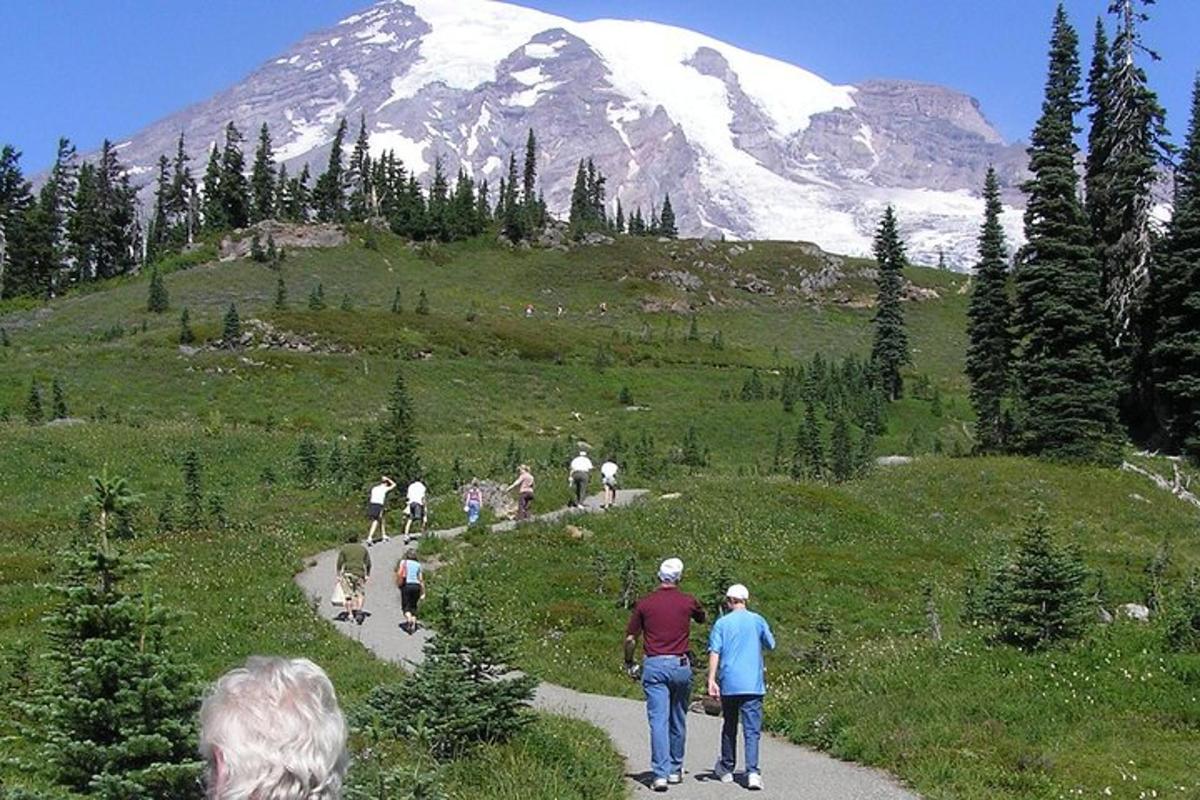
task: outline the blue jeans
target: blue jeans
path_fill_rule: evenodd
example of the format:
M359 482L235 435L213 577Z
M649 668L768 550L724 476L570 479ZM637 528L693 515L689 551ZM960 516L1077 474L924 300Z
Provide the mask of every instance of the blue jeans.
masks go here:
M686 714L692 686L692 672L688 658L679 656L651 656L644 660L642 682L646 700L651 742L651 768L656 778L665 778L672 774L682 774L686 737Z
M478 520L480 516L481 506L477 503L472 502L467 504L468 524L475 524Z
M719 775L732 773L736 765L737 741L737 732L739 716L742 724L745 747L745 765L747 773L758 773L759 744L762 726L763 695L721 695L723 722L721 737L721 754L714 771Z

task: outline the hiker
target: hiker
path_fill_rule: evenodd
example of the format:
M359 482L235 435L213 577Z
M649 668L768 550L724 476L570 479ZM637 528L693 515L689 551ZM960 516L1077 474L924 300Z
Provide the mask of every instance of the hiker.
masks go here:
M534 498L534 478L527 464L521 464L518 469L518 477L505 491L518 491L518 508L516 517L518 521L529 519L531 505Z
M763 786L758 760L765 689L764 679L763 650L774 650L775 641L769 625L763 617L747 609L749 594L747 587L741 584L734 584L727 589L726 606L729 612L715 622L709 636L708 694L721 702L723 721L719 756L713 771L716 778L724 783L732 782L736 758L736 742L739 717L743 730L747 789L761 790Z
M524 314L526 318L531 318L534 314L534 308L532 304L528 303L525 307Z
M339 550L336 566L337 579L340 581L346 597L344 606L347 620L361 625L365 617L363 610L365 595L365 587L371 571L371 559L366 547L358 542L356 535L350 534L347 541Z
M308 659L251 656L244 665L226 672L206 693L199 712L199 752L205 763L205 796L209 800L231 800L254 797L258 800L288 800L301 797L311 800L338 800L341 796L343 780L348 767L347 728L332 682L321 668Z
M557 307L556 316L560 319L564 314L564 307L560 303Z
M389 540L386 531L386 519L384 509L387 494L397 486L389 476L381 476L381 482L371 488L368 509L368 517L371 521L368 535L365 542L366 546L371 546L376 529L380 530L381 536L380 541L385 542Z
M483 494L477 478L472 480L463 495L464 505L463 511L467 514L468 525L474 525L479 519L483 502Z
M581 450L578 455L570 461L568 483L572 488L574 498L571 504L575 506L581 506L584 502L591 471L594 467L585 450Z
M400 626L411 635L418 629L417 613L419 602L424 600L426 591L425 586L424 569L418 560L415 548L409 548L397 566L396 577L397 586L401 594L402 610L406 620Z
M651 744L652 789L659 792L666 791L669 784L679 784L682 780L686 733L686 714L692 686L691 656L689 651L690 621L702 623L707 619L704 609L695 597L678 589L684 565L677 557L662 561L658 574L660 586L636 604L628 622L624 644L625 670L634 680L640 675L646 702ZM633 660L638 636L643 640L644 660L640 670Z
M611 508L616 501L617 493L617 475L619 468L617 464L610 458L601 465L600 470L604 494L603 508Z
M411 539L410 532L413 522L416 521L420 523L420 535L426 531L427 515L425 506L426 500L427 488L418 477L407 487L406 498L407 503L406 510L406 520L404 534L406 542Z

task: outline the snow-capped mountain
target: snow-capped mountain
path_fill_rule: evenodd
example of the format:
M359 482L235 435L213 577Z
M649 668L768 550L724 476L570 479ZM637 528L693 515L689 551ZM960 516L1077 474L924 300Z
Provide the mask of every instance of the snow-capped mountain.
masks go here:
M657 23L615 20L580 22L492 0L387 0L303 40L228 90L152 125L121 145L122 156L144 182L161 153L173 153L176 136L185 132L197 173L230 119L244 132L248 152L261 122L270 125L278 158L294 168L307 161L319 173L340 118L349 119L351 138L364 114L373 153L393 149L409 169L423 175L440 156L451 175L461 166L496 187L511 153L520 156L529 127L536 131L540 142L539 179L552 213L565 214L578 160L591 157L607 178L609 200L646 212L669 191L682 234L810 240L831 251L866 255L884 204L895 204L913 259L930 263L943 248L950 263L971 264L983 206L978 194L987 164L995 164L1006 187L1016 186L1024 171L1024 151L1003 141L970 97L941 87L894 80L839 87L797 66L743 50L696 32ZM1005 220L1015 240L1020 228L1012 211Z

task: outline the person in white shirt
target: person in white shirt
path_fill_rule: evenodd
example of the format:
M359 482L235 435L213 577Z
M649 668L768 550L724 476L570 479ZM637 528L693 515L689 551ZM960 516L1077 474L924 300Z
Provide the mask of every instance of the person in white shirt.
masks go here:
M397 485L389 476L381 476L381 482L371 488L368 509L368 517L371 521L368 535L365 544L368 546L372 545L375 532L378 527L381 535L380 541L385 542L389 540L386 531L386 522L384 508L387 494Z
M409 484L407 491L407 497L406 522L404 532L406 542L410 537L410 530L413 522L417 520L420 524L420 534L425 533L427 517L425 505L426 501L427 487L418 479Z
M601 464L600 471L604 493L604 508L611 508L616 499L617 491L617 475L619 468L615 462L610 459Z
M583 505L591 471L594 467L586 452L581 450L578 456L570 462L568 483L572 488L574 495L572 505L579 506Z

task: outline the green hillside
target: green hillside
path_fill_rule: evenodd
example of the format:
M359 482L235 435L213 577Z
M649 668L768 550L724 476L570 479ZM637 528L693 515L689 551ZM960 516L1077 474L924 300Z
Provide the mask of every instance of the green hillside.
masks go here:
M361 527L366 486L329 463L352 459L361 433L379 418L398 367L412 396L435 526L460 524L455 476L510 481L514 459L536 465L543 511L566 502L565 459L580 441L625 454L627 484L681 495L592 520L582 540L546 525L444 547L450 564L431 579L431 595L462 582L485 586L498 614L515 623L530 672L578 688L631 695L637 688L620 677L621 575L629 556L642 581L667 554L685 558L688 589L708 595L719 580L743 580L782 641L770 664L769 726L801 742L892 771L929 798L1037 798L1195 795L1200 658L1166 651L1161 622L1099 626L1072 648L1027 656L958 621L970 569L1007 549L1031 512L1043 507L1057 536L1078 546L1088 567L1102 574L1107 606L1146 600L1146 566L1166 539L1172 544L1165 581L1172 598L1200 561L1195 509L1133 474L1015 459L969 459L971 414L962 372L968 280L953 273L911 268L905 312L914 355L906 397L889 406L873 453L917 456L845 484L794 482L787 475L804 403L787 412L780 397L787 368L868 355L873 263L829 257L807 244L631 240L567 250L505 248L484 240L420 248L389 235L353 230L348 244L325 250L291 250L279 269L241 259L167 273L170 311L147 313L147 278L126 278L40 306L0 305L8 346L0 348L0 499L0 655L7 659L42 645L40 622L62 548L80 537L80 500L105 464L146 497L125 548L163 554L149 578L188 622L180 647L211 678L251 653L305 654L327 668L347 705L399 674L315 619L291 579L305 557L342 540L347 528ZM503 752L488 751L447 778L454 797L527 797L503 776L543 775L548 797L620 797L620 764L588 728L547 719ZM201 455L205 493L218 497L229 523L198 531L160 530L182 496L181 458L191 448ZM48 417L55 379L64 390L68 420L33 426L24 419L35 380ZM246 348L215 347L231 303L252 339ZM315 443L321 465L314 485L303 485L297 447L306 436ZM926 585L945 632L941 643L928 638ZM180 315L186 307L197 343L179 347ZM320 284L327 308L311 311L307 299ZM763 385L763 397L742 399L752 375ZM278 280L286 285L287 308L275 308ZM690 445L705 463L682 463ZM819 413L826 444L833 424Z

